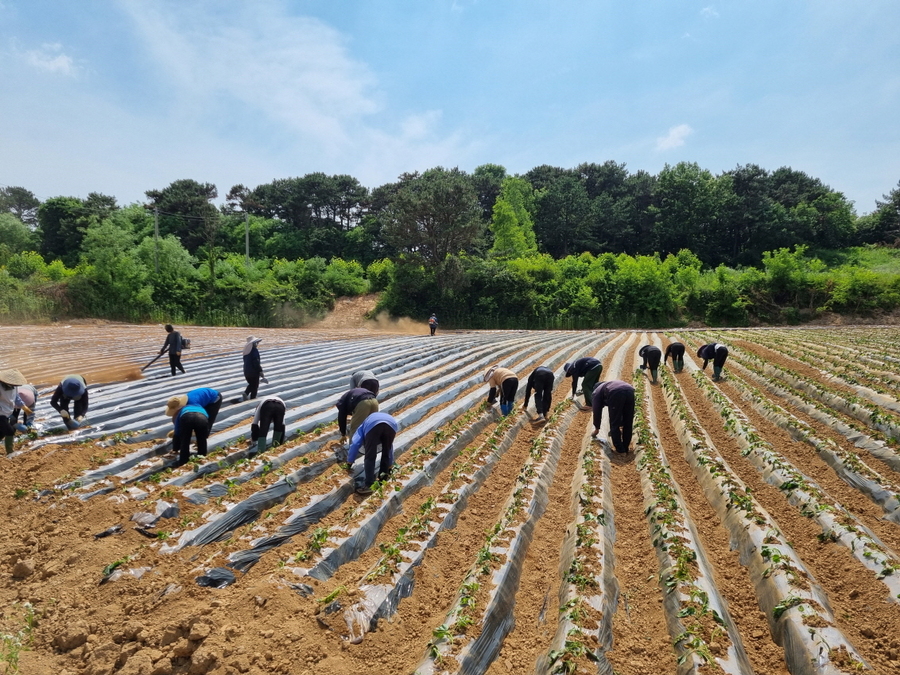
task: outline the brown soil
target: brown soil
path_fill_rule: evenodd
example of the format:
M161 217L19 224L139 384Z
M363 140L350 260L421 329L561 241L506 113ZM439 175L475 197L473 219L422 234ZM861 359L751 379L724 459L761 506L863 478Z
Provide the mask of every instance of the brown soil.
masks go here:
M3 480L0 489L0 633L27 635L29 604L37 616L28 651L20 652L19 672L31 675L334 674L411 672L426 652L433 630L442 624L488 530L498 519L541 426L526 423L481 488L472 495L455 528L442 533L416 570L411 595L359 645L349 645L335 615L326 615L324 598L333 591L343 607L357 598L359 581L382 553L378 545L389 543L429 497L438 495L450 479L448 468L406 502L402 511L387 522L372 547L323 583L293 574L285 561L308 543L309 532L269 552L233 585L223 589L201 588L194 579L210 567L222 565L227 552L238 550L344 478L339 469L330 469L225 541L162 556L160 542L142 537L129 520L135 511L154 509L155 499L142 504L117 493L84 501L57 490L36 500L37 491L73 478L120 450L87 443L44 446L11 459L0 457ZM788 504L781 492L765 483L724 430L721 419L688 374L678 376L703 426L725 458L770 513L827 594L838 625L877 673L900 672L900 606L885 597L884 587L839 544L818 541L819 527ZM618 674L671 673L678 669L663 613L658 564L652 545L633 454L612 457L611 478L616 531L615 570L622 598L613 620L614 648L607 656ZM579 413L568 431L546 511L538 523L525 562L514 608L515 626L488 672L494 675L531 672L537 657L546 651L558 619L559 551L571 514L569 496L582 435L591 414ZM161 327L95 323L68 326L3 328L0 365L18 367L37 384L53 384L70 371L86 373L91 382L127 380L159 350L164 334ZM658 387L651 388L662 445L713 567L715 582L727 602L757 674L785 675L783 652L771 638L748 575L682 455ZM880 509L838 478L813 450L755 414L726 379L721 388L775 448L872 529L893 552L900 547L900 527L881 519ZM362 316L362 306L339 306L347 316L320 330L255 330L270 345L349 338L363 340L387 329L350 324ZM249 334L247 329L186 327L196 347L185 358L186 366L213 354L236 351ZM165 497L181 504L181 515L154 528L167 534L198 526L203 513L220 506L187 504L181 488L170 488ZM310 527L350 527L371 511L353 497L330 516ZM131 557L122 568L151 567L145 575L100 584L104 566ZM799 415L820 434L852 448L837 432ZM743 339L739 343L775 361L785 357ZM211 478L220 482L246 471L246 467L227 467ZM119 523L123 532L95 540L94 535ZM620 378L628 380L633 364L630 347ZM306 598L288 584L307 583L314 595ZM568 393L571 382L557 381L556 401ZM545 343L564 334L548 333L535 337ZM474 443L480 443L496 426L491 422ZM309 456L310 462L332 451L331 446ZM817 331L804 331L803 339L815 343ZM786 359L791 368L804 372L805 364ZM828 339L842 341L841 331L828 331ZM104 336L104 350L95 349L98 332ZM261 485L236 490L246 497Z

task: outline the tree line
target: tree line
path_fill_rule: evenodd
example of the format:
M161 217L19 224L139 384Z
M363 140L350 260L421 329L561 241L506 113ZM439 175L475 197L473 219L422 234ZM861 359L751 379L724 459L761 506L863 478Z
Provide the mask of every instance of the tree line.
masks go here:
M87 198L53 197L42 202L24 187L0 188L0 315L16 321L46 315L281 325L297 324L327 309L336 296L384 290L380 307L394 314L425 315L435 310L460 325L660 325L699 319L711 322L793 319L771 309L786 299L770 272L787 256L805 271L803 311L860 311L892 307L890 278L879 276L874 301L857 303L847 286L876 283L846 271L824 270L806 254L807 247L832 249L869 244L893 244L900 239L900 184L869 214L857 217L849 200L817 179L787 167L769 171L751 164L715 176L692 162L667 166L656 176L611 162L564 169L545 165L513 177L501 166L486 163L470 173L441 167L401 175L397 181L370 190L350 176L315 173L251 187L233 186L219 207L217 186L188 179L146 192L147 202L120 207L114 197L91 192ZM664 281L655 294L633 295L631 287L643 287L653 276Z

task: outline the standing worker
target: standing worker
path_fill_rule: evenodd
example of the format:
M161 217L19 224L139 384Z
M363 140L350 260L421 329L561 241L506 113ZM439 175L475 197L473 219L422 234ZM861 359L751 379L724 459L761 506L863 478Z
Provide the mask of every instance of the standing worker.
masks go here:
M678 373L682 372L684 365L684 361L685 345L679 342L670 342L665 351L663 362L664 364L670 356L672 357L674 372Z
M713 362L713 380L718 382L721 378L722 370L729 354L728 348L724 345L719 343L710 343L702 346L698 349L697 354L698 358L704 359L702 368L704 371L711 359Z
M12 454L14 447L14 440L15 430L11 418L14 412L17 393L17 388L26 384L27 380L18 370L12 369L0 370L0 434L3 438L5 454Z
M347 456L347 468L350 470L361 449L364 448L364 481L361 485L357 483L356 493L362 495L368 495L372 493L372 484L376 481L375 462L380 446L381 458L377 479L382 480L390 475L393 464L393 445L399 426L395 418L388 413L374 412L367 417L357 429L353 435Z
M80 375L67 375L58 385L50 401L50 405L59 412L67 429L71 431L79 427L88 410L89 404L89 398L85 378ZM68 409L70 401L75 401L72 417Z
M22 433L26 433L32 426L35 418L34 411L38 396L37 389L31 384L25 384L17 388L17 393L15 403L15 408L11 420L16 429ZM22 423L18 422L18 417L21 410L23 416Z
M438 320L434 312L430 317L428 321L431 336L435 335L436 328L438 327Z
M351 376L351 388L362 388L367 389L377 396L380 388L380 384L373 371L367 370L357 370Z
M530 398L532 389L534 389L535 395L535 407L537 414L537 421L546 421L550 410L552 393L555 377L553 371L549 368L545 366L538 366L529 376L526 385L523 410L527 410L528 405Z
M208 414L202 406L195 404L185 404L187 397L183 395L170 398L165 411L166 415L172 417L174 428L172 433L173 441L173 450L179 453L179 457L174 466L181 466L187 463L190 458L190 449L191 435L195 435L198 455L207 456L207 440L209 436L210 427Z
M256 442L257 448L257 454L264 452L266 448L266 442L269 426L273 426L272 446L278 446L284 441L285 433L284 421L286 410L285 402L280 397L270 396L262 400L257 407L251 425L251 445Z
M582 377L582 393L585 403L584 409L591 405L593 389L599 379L602 372L602 364L598 359L591 357L578 358L574 363L566 363L564 366L565 377L572 377L572 398L576 400L578 378Z
M257 346L263 339L249 336L243 348L243 373L248 384L243 394L242 400L255 399L257 396L260 380L267 384L268 380L264 377L261 362L260 354Z
M602 383L594 389L592 400L593 418L594 429L590 435L596 438L601 425L603 407L608 407L610 437L616 452L624 454L628 453L632 438L634 412L635 414L635 391L632 385L620 380L610 380Z
M657 383L659 365L662 357L662 353L661 349L653 345L645 345L639 350L638 355L643 358L642 370L650 369L653 384Z
M349 430L349 435L352 439L356 430L368 416L379 410L379 405L375 395L368 389L361 387L357 387L349 390L340 397L336 404L338 411L338 422L341 435L341 444L345 443L348 435L347 417L352 415Z
M163 346L160 351L160 356L168 350L169 356L169 362L172 376L176 376L176 368L184 374L185 370L181 362L181 357L183 345L183 341L180 332L174 330L172 324L166 324L165 328L167 336Z
M507 415L512 411L515 398L518 387L518 378L515 372L505 368L495 365L488 369L483 378L490 386L487 403L492 406L497 400L497 395L499 391L499 402L502 415Z

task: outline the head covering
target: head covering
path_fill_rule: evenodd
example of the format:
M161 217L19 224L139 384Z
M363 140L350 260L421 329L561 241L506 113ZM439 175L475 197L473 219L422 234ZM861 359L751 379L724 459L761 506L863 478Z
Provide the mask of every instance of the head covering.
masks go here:
M27 380L18 370L9 368L11 369L6 369L0 370L0 381L9 385L16 386L21 386L27 384Z
M73 400L78 400L86 393L86 388L82 380L73 376L71 376L64 379L61 384L64 396Z
M165 412L166 416L173 416L182 408L187 405L188 395L179 395L171 397L168 401Z
M262 341L263 338L257 338L254 336L249 336L243 348L243 355L248 355L252 350L255 345Z
M18 392L18 396L22 403L29 408L33 408L35 404L37 396L36 389L31 385L27 384L25 385L19 385Z
M483 377L483 382L488 382L498 366L494 365L495 366L492 366L488 369Z
M570 374L570 370L573 364L571 363L565 363L564 366L564 372L565 376L569 376Z
M702 352L703 353L704 352L706 345L702 345L697 351L697 357L699 358L703 358Z

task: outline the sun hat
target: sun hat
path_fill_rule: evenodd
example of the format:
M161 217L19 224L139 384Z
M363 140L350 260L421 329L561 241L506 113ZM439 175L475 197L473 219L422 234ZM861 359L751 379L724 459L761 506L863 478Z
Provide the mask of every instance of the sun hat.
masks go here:
M0 370L0 381L9 385L16 386L21 386L27 384L27 379L18 370L10 368L11 369L6 369Z
M188 395L179 395L171 397L168 401L165 412L166 416L173 416L182 408L187 405Z
M263 338L257 338L254 336L249 336L243 348L243 354L245 355L249 354L252 350L253 346L261 342Z
M74 400L78 400L85 394L86 390L85 384L79 377L73 376L68 376L61 383L63 394L68 398Z
M494 365L495 366L492 366L488 369L483 377L483 382L488 382L498 366Z

